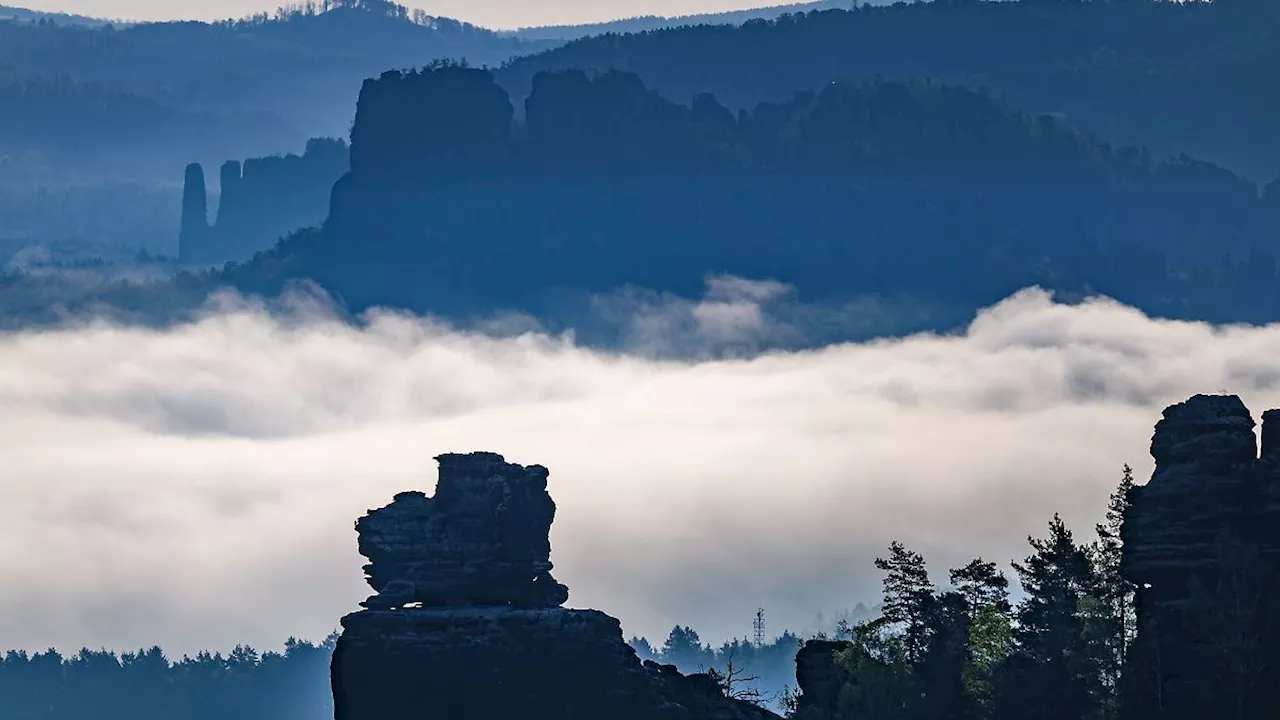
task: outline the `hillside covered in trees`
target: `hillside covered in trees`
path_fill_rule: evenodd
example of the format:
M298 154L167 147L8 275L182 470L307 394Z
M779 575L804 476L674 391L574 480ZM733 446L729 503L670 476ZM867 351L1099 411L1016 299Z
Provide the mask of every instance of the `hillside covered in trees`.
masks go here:
M782 101L798 90L817 89L830 81L926 80L987 89L1027 112L1060 114L1072 125L1094 132L1111 143L1144 145L1156 156L1187 154L1224 164L1261 182L1280 176L1280 143L1273 129L1280 123L1280 104L1266 89L1280 58L1280 7L1266 0L1219 0L1213 3L1134 0L1095 2L941 0L795 14L733 26L684 27L632 34L595 36L511 62L500 75L501 84L522 98L539 71L569 68L632 71L669 97L687 103L696 93L711 92L731 109L750 108L760 101Z

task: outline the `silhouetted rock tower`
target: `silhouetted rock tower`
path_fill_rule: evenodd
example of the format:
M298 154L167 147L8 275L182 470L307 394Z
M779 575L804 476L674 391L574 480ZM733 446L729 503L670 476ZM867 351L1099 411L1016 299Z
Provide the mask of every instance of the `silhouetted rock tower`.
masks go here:
M419 492L400 493L389 506L371 512L357 523L360 551L371 561L364 567L375 594L362 604L368 609L347 616L333 657L332 676L336 720L379 720L414 717L465 720L520 718L543 720L776 720L777 716L748 703L727 698L714 678L704 674L685 677L673 667L641 661L623 639L619 621L598 611L563 609L569 591L551 577L549 531L556 509L547 491L547 468L511 464L495 453L439 456L440 478L434 498Z
M1254 431L1255 422L1239 397L1231 395L1198 395L1165 410L1150 444L1156 468L1148 484L1132 488L1122 530L1122 575L1135 586L1138 638L1129 654L1127 716L1159 717L1171 720L1225 716L1248 718L1280 718L1280 655L1276 648L1279 612L1275 567L1280 545L1280 411L1264 412L1260 456Z
M197 162L187 165L185 172L179 244L179 259L185 263L192 262L193 255L209 241L210 231L208 220L207 193L203 168Z

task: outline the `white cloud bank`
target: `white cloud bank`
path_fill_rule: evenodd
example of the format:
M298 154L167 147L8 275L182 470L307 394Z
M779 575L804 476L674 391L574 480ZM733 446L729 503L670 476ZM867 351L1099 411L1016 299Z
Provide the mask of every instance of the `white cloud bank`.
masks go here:
M1150 430L1163 407L1197 392L1239 391L1255 412L1280 404L1280 327L1227 329L1152 319L1105 300L1068 308L1032 290L985 311L963 334L834 346L734 360L677 361L597 352L546 335L492 336L459 332L425 320L384 314L357 329L313 313L280 319L241 304L165 332L101 324L0 337L0 639L13 648L135 647L159 643L176 654L246 642L273 648L289 635L322 638L365 596L352 522L402 489L433 489L437 453L493 450L516 462L546 464L559 511L552 538L557 577L570 586L572 606L598 607L622 618L628 631L661 637L674 622L693 624L708 639L745 635L756 607L765 607L772 629L805 628L815 615L876 598L879 579L870 561L897 537L925 553L938 577L977 553L1003 562L1025 555L1025 538L1057 511L1087 535L1126 461L1146 476ZM677 307L682 347L701 325L717 344L773 328L767 313L740 304L777 298L775 286L717 286L704 302ZM652 306L639 321L650 349L661 313Z

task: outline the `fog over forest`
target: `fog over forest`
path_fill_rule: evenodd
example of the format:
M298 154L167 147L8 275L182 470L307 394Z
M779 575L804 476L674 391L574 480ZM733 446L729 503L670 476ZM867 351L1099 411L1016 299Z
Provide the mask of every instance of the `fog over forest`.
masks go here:
M816 616L877 599L881 577L868 560L896 538L921 551L935 568L953 567L978 554L1003 563L1025 555L1025 539L1057 511L1083 533L1098 519L1126 461L1141 479L1150 473L1149 430L1163 407L1194 393L1230 388L1255 408L1280 406L1280 326L1226 328L1152 319L1107 300L1067 306L1031 289L986 310L963 333L829 346L805 352L767 350L785 318L797 315L771 284L719 278L702 299L632 305L633 351L604 352L577 346L571 334L552 338L508 317L466 332L426 319L384 312L353 328L304 298L290 311L267 312L250 300L224 296L200 321L160 331L87 320L50 331L0 334L0 428L7 470L0 477L0 576L0 634L12 648L162 646L173 655L246 642L269 649L291 635L321 639L365 597L352 522L406 488L433 490L436 454L484 449L504 453L512 462L547 465L559 510L551 536L557 577L572 588L571 607L607 607L631 633L661 638L674 622L693 624L707 641L745 635L756 607L766 607L772 628L804 630Z

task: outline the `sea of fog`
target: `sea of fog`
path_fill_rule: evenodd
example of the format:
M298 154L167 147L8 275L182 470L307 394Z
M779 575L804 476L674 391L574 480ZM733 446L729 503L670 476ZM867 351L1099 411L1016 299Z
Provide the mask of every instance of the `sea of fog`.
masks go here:
M486 450L551 468L550 488L559 508L552 535L555 575L571 587L571 606L600 608L623 619L625 630L660 640L674 623L693 625L710 642L747 635L756 608L764 607L772 630L812 628L815 616L876 600L880 587L872 558L897 538L925 554L937 578L976 555L1004 563L1026 555L1026 540L1058 512L1087 540L1125 463L1149 476L1148 439L1163 407L1197 392L1237 391L1256 413L1280 403L1280 327L1234 328L1155 320L1108 300L1065 306L1032 289L984 311L960 333L771 352L769 338L786 331L770 314L773 285L722 279L719 291L670 309L650 306L637 322L633 350L606 352L510 324L465 331L428 319L376 312L357 325L341 323L316 304L272 313L245 299L225 298L198 321L158 331L87 320L60 329L0 334L0 638L10 648L132 648L161 644L173 655L246 643L277 648L288 635L321 639L366 596L353 527L354 519L405 489L433 490L436 454Z

